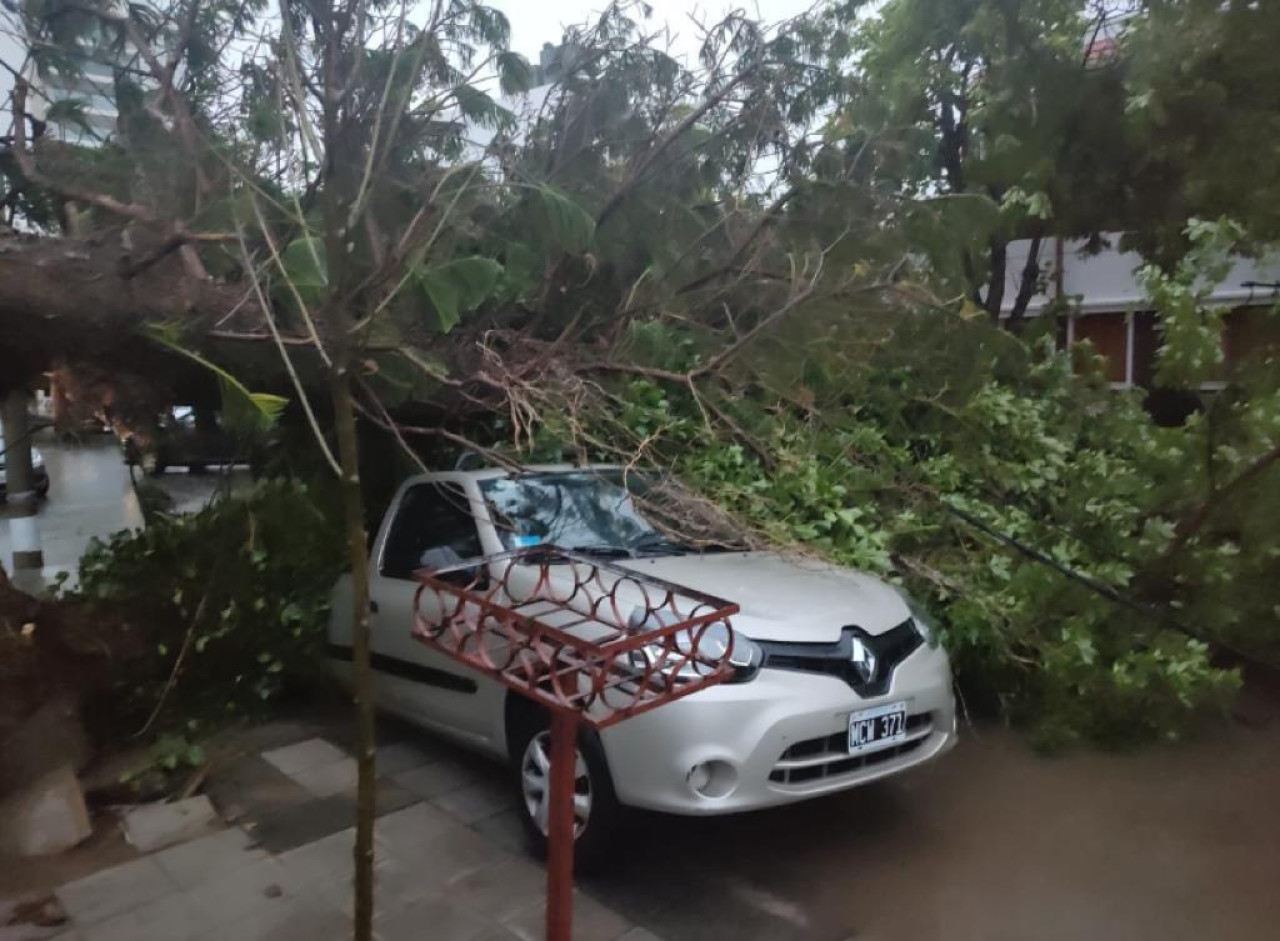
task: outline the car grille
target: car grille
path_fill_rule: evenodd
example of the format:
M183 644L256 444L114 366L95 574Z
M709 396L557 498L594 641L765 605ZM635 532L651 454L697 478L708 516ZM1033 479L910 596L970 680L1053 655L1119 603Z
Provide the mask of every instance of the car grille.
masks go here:
M808 783L842 775L878 765L910 753L921 746L932 729L932 721L930 712L908 716L906 723L907 740L897 745L863 755L849 755L847 729L831 735L798 742L786 749L768 777L771 782L790 785Z
M895 669L924 642L912 619L907 620L880 635L872 635L855 626L845 627L838 641L824 644L758 641L763 653L762 667L830 675L843 679L862 697L882 696L887 692ZM866 680L855 671L852 661L853 640L855 636L876 654L876 672Z

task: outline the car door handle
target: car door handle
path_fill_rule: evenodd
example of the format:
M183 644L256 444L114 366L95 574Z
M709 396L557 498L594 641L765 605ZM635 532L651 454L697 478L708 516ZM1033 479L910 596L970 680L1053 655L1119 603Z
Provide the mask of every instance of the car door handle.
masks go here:
M379 612L379 607L378 603L376 599L370 599L370 612L375 614Z

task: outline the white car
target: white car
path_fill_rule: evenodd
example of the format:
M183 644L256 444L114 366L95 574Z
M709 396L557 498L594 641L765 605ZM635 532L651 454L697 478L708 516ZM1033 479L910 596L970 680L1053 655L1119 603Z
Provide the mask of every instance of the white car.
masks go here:
M640 514L617 468L553 466L515 474L502 469L447 472L410 478L399 488L371 550L372 650L377 707L513 764L521 812L536 843L546 834L548 744L547 719L528 700L412 638L416 569L542 543L580 551L740 605L732 625L740 643L760 648L757 655L729 681L596 732L584 732L579 744L576 811L577 853L584 862L599 854L622 806L696 816L747 811L830 794L907 770L942 755L957 739L949 657L931 637L927 619L891 586L860 572L763 552L693 550L670 541ZM328 649L340 674L348 679L352 640L349 575L335 590Z

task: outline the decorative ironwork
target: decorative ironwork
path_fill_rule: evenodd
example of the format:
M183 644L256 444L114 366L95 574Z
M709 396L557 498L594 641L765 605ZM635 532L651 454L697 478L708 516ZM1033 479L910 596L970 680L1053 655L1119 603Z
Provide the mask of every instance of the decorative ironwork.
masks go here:
M734 637L730 622L739 606L590 556L549 546L529 547L418 573L413 635L424 644L499 681L549 710L551 718L551 802L548 838L547 941L570 941L572 924L575 743L582 723L600 729L709 687L730 676Z
M451 657L498 680L553 711L570 711L600 729L716 683L729 676L734 637L729 619L739 610L735 604L586 555L550 546L537 546L416 573L420 582L415 601L415 637Z

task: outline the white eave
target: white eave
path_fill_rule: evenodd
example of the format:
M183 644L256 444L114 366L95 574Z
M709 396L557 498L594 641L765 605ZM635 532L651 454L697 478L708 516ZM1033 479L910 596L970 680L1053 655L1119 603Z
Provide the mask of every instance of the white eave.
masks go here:
M1084 240L1063 240L1061 250L1061 292L1063 297L1081 314L1145 310L1150 306L1135 274L1144 262L1137 253L1117 250L1120 233L1110 233L1103 238L1111 246L1096 253L1086 252ZM1280 255L1261 259L1239 258L1228 275L1209 295L1208 302L1236 306L1269 303L1277 297L1277 289L1271 286L1280 283ZM1047 239L1042 243L1039 260L1042 292L1033 297L1027 311L1029 315L1037 315L1057 296L1059 278L1056 270L1059 252L1054 239ZM1030 245L1029 240L1019 240L1009 244L1003 313L1007 314L1012 308Z

